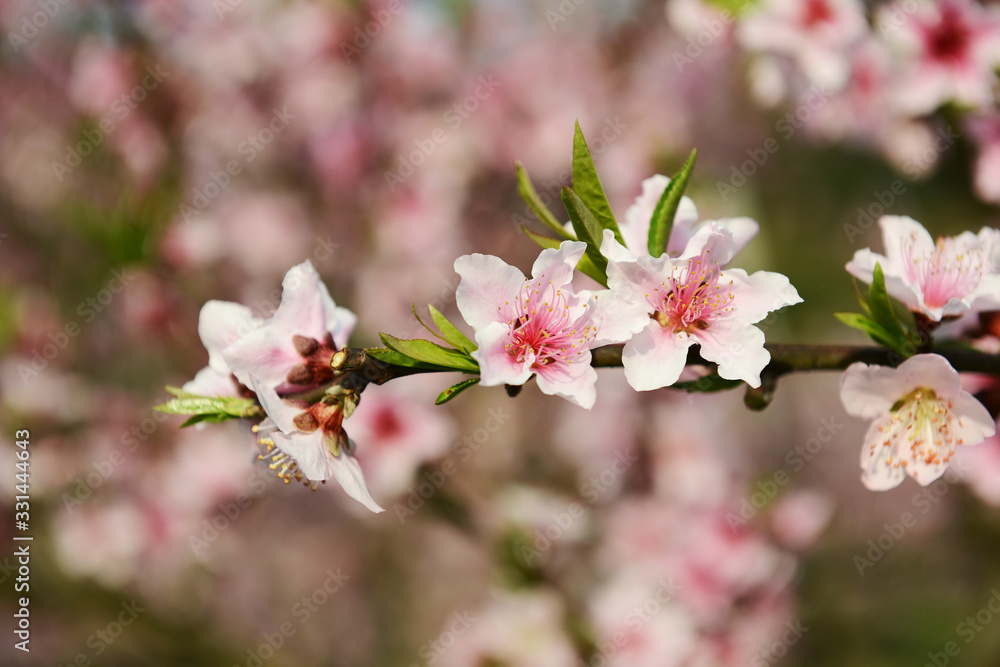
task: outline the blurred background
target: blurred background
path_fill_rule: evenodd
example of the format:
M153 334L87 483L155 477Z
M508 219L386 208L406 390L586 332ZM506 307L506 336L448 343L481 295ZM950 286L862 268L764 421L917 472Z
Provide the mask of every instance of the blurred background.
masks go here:
M859 248L882 249L876 218L883 213L912 215L937 236L996 224L1000 195L1000 118L995 105L998 9L970 1L875 3L829 0L664 1L546 0L284 0L1 0L0 5L0 473L0 542L14 546L15 430L30 430L31 654L14 649L15 546L0 549L1 663L22 665L439 665L462 666L996 665L1000 660L1000 441L960 453L945 480L924 489L909 479L892 492L870 493L859 483L858 454L866 424L844 414L834 372L784 378L766 412L748 412L738 391L714 395L631 391L617 368L600 371L597 406L589 413L529 386L513 400L500 388L476 389L439 408L432 401L452 378L420 375L369 389L347 426L383 515L371 515L331 484L314 491L282 484L257 458L252 435L238 423L179 430L180 420L150 410L207 362L197 331L199 308L209 299L239 300L264 317L277 308L284 271L311 258L337 302L359 314L352 345L377 345L377 332L421 337L409 304L431 304L456 318L454 258L469 251L493 254L528 270L538 250L519 228L542 229L517 194L513 163L520 160L553 210L569 178L574 121L579 120L619 220L651 174L675 172L693 147L700 153L689 193L704 219L751 215L762 228L737 265L786 273L805 301L763 323L770 342L865 342L830 316L856 307L845 264Z

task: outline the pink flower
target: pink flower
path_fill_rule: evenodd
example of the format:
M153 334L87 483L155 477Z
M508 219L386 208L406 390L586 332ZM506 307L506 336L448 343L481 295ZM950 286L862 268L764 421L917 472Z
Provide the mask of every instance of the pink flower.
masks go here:
M465 320L473 327L479 349L472 355L480 364L481 382L484 386L525 384L534 374L542 393L561 396L584 408L592 407L596 398L596 372L590 365L592 347L623 340L630 334L622 328L621 321L608 321L597 304L599 294L609 299L609 292L573 291L570 285L575 267L587 247L583 242L564 241L558 249L544 249L534 263L531 279L525 279L519 270L490 255L475 254L462 256L455 261L455 270L462 277L456 292L457 305Z
M307 406L294 400L284 400L270 387L251 376L250 385L268 416L256 429L259 441L268 450L260 458L271 458L270 467L279 471L278 475L288 483L293 479L310 485L315 489L317 483L334 477L347 494L375 513L384 511L372 498L367 488L361 468L353 454L355 446L341 427L343 419L342 407L337 404L328 405L322 401Z
M243 385L249 386L252 374L262 386L299 391L332 379L330 360L334 352L345 345L356 322L356 317L351 311L336 305L312 264L309 260L289 269L284 279L281 303L272 317L222 350L222 358Z
M710 234L719 230L726 230L731 234L736 244L734 255L739 253L759 231L759 223L748 217L729 218L716 221L699 221L697 208L690 198L683 195L674 220L666 251L673 256L689 257L699 253L704 246ZM657 205L671 179L665 176L657 174L643 181L641 194L626 211L624 222L619 225L626 248L636 255L648 255L648 238L651 219Z
M846 83L849 70L847 56L849 47L866 32L867 26L861 3L856 0L766 0L741 23L739 35L741 43L750 50L784 54L792 58L811 81L827 88L839 89Z
M936 243L921 224L906 216L884 216L878 221L882 231L886 255L877 254L866 248L858 251L846 267L852 275L867 282L872 282L875 263L880 264L884 274L887 291L911 310L922 313L935 322L971 311L1000 309L1000 262L996 261L1000 247L1000 231L984 227L977 236L967 231L956 237L939 238Z
M642 391L668 386L677 381L686 363L688 348L699 343L702 357L718 364L719 375L724 378L742 380L755 387L760 386L760 373L771 359L764 347L764 333L753 325L772 311L802 301L785 276L774 272L759 271L751 276L741 269L722 270L735 253L736 245L731 234L722 230L713 232L697 255L687 258L637 256L617 242L610 230L605 230L601 251L609 259L608 276L615 307L621 304L618 326L628 329L641 328L625 345L623 360L626 377L633 388Z
M906 472L924 487L943 475L958 445L976 445L995 433L995 424L989 413L971 394L962 390L959 375L943 357L933 354L922 354L910 358L895 369L856 362L846 370L841 382L841 399L848 413L858 417L874 420L866 433L861 455L862 481L870 490L886 490L899 486Z
M943 0L939 2L918 4L915 11L905 4L884 9L877 23L887 38L907 61L893 98L905 112L916 115L932 112L940 105L953 100L964 105L984 107L992 103L995 79L994 68L1000 61L1000 25L993 10L967 0Z

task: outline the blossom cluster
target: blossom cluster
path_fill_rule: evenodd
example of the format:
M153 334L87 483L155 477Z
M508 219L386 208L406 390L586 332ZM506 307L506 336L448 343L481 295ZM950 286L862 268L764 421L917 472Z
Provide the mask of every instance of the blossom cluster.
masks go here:
M996 176L1000 165L1000 118L996 110L997 68L1000 63L1000 12L995 5L971 0L900 0L876 4L870 11L861 0L766 0L754 3L733 3L737 14L734 28L725 35L750 57L750 85L755 97L766 107L784 102L792 109L779 128L785 137L800 129L829 142L847 141L869 146L882 153L911 179L924 176L959 136L967 136L978 154L974 176L977 195L987 202L1000 202ZM686 68L700 55L701 34L707 25L733 24L733 13L701 0L692 0L667 9L675 27L696 47L674 53L677 67ZM948 124L957 117L961 125L953 130Z

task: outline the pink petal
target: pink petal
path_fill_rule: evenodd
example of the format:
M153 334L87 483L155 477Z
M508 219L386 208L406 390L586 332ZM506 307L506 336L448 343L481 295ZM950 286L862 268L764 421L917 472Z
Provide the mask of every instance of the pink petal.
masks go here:
M877 221L882 231L885 254L893 268L894 275L906 275L903 269L909 261L903 251L903 239L908 238L913 244L913 256L920 256L933 253L935 249L935 241L921 224L907 216L883 216ZM883 270L888 269L883 263Z
M254 375L249 375L246 386L253 390L266 414L282 432L289 433L296 432L297 428L294 423L294 419L302 410L285 404L277 394L271 385L264 382Z
M506 323L495 322L477 331L475 337L479 349L471 354L477 360L480 366L481 386L495 386L504 384L519 385L524 384L532 375L531 365L533 358L527 359L523 362L518 363L505 347L510 341L510 328Z
M289 350L295 351L291 341L293 335L300 335L322 340L327 333L331 333L338 347L344 347L356 322L356 317L348 309L338 308L311 262L308 260L288 270L284 278L281 302L275 315L270 322L279 327L282 333L287 334Z
M594 294L593 308L594 312L593 321L597 330L592 346L597 346L618 343L626 341L647 326L649 322L649 315L647 303L631 301L617 295L610 290L601 290Z
M732 288L735 297L732 303L737 317L745 322L754 323L763 319L771 312L803 301L786 276L776 272L760 271L748 276L743 269L729 269L722 272L719 277L719 283L724 284L733 281Z
M509 322L513 317L511 303L515 303L525 279L519 270L507 264L497 257L490 255L473 254L460 257L454 262L454 269L462 277L455 294L457 305L465 321L477 331L495 322Z
M866 283L872 284L875 265L880 264L883 271L887 293L901 302L910 310L922 310L918 296L918 290L907 283L899 272L901 269L884 256L865 248L857 251L852 260L844 267L854 277Z

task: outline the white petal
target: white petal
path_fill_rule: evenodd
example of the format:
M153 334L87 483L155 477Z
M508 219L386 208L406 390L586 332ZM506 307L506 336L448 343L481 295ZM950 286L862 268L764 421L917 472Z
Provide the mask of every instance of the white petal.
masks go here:
M736 246L735 254L739 254L759 232L759 223L753 219L748 217L736 217L721 219L715 222L720 228L731 233Z
M906 238L912 245L914 256L928 255L934 252L935 243L932 237L920 223L907 216L883 216L877 221L882 230L885 254L896 275L905 275L904 269L907 260L903 253L903 242ZM885 264L882 269L887 269Z
M861 451L860 464L862 470L861 481L869 490L880 491L894 488L902 482L905 476L904 468L900 464L897 454L897 448L893 442L888 446L883 445L884 433L879 427L886 428L891 420L890 416L886 416L873 422L866 433L863 446ZM893 463L886 462L891 458Z
M776 272L758 271L748 276L743 269L729 269L720 273L719 283L724 284L733 281L732 289L735 298L732 303L738 318L750 323L755 323L765 318L771 312L803 301L786 276Z
M918 289L912 286L902 277L901 268L895 265L886 257L866 248L856 251L853 259L845 267L850 274L861 281L869 284L873 281L874 269L877 262L882 267L887 291L889 295L899 300L910 310L923 310Z
M959 397L952 402L952 412L959 422L953 430L953 435L957 440L961 440L962 445L975 445L996 434L996 423L986 408L969 392L961 391Z
M952 400L957 399L962 391L960 377L958 373L944 357L936 354L921 354L909 358L898 367L899 373L903 375L908 386L907 393L919 387L927 387L933 389L939 397ZM901 394L897 399L902 398Z
M739 324L713 324L708 329L697 331L694 336L701 346L701 356L707 360L717 363L719 376L726 379L741 380L755 388L761 386L760 373L770 361L770 354L764 347L765 338L763 331L751 324Z
M267 415L282 432L289 433L296 432L297 428L294 423L294 419L302 410L285 404L270 385L264 383L254 375L250 375L246 385L256 393L258 400Z
M602 290L595 293L593 304L594 316L593 321L598 330L591 346L597 346L623 342L646 327L649 322L649 311L645 302L637 302L633 299L629 299L610 290Z
M586 250L586 242L564 240L558 248L549 248L542 250L533 265L531 274L534 279L543 279L558 287L567 285L571 282L575 268Z
M630 385L638 391L654 390L674 384L678 379L686 363L688 348L696 342L690 336L677 335L652 321L645 329L632 337L625 345L623 352L624 373Z
M567 365L563 365L561 369L540 368L535 378L540 390L544 393L550 395L558 395L583 408L588 409L592 408L596 399L596 385L597 375L595 370L590 364L590 354L580 356L579 360Z
M495 322L509 322L512 318L511 304L516 303L525 279L519 270L507 264L497 257L490 255L473 254L460 257L454 263L455 271L462 277L456 292L456 303L463 317L469 325L478 331Z
M896 369L880 366L870 366L861 362L856 362L847 368L841 380L841 400L847 412L854 416L866 419L872 419L889 413L892 406L912 389L907 383L906 378Z
M329 331L333 336L339 347L345 345L356 320L352 312L337 307L310 260L289 269L284 278L281 302L272 321L274 325L278 325L287 335L289 349L295 350L291 340L293 335L301 335L311 337L321 341Z
M607 229L603 233L602 243L600 249L601 253L610 261L617 262L634 262L637 256L629 249L617 242L612 231Z
M226 348L223 353L223 358L242 385L250 387L250 376L254 375L263 386L275 387L284 384L288 372L296 365L302 363L303 359L295 349L292 337L294 333L273 318L245 338Z
M341 447L339 455L331 458L332 475L348 495L362 504L373 512L378 513L385 511L375 502L368 489L361 468L355 457L349 454Z
M210 366L206 366L199 371L193 380L187 382L181 387L183 391L202 396L237 396L236 386L232 379L231 372L220 372Z
M222 355L222 350L247 336L260 325L261 319L254 317L250 308L236 303L216 300L212 300L205 303L199 314L198 332L202 342L209 354L209 366L228 375L229 367Z
M732 235L729 231L722 229L714 222L709 222L699 228L691 238L678 258L684 260L701 255L703 252L707 252L710 258L722 266L729 264L737 251L737 245Z

